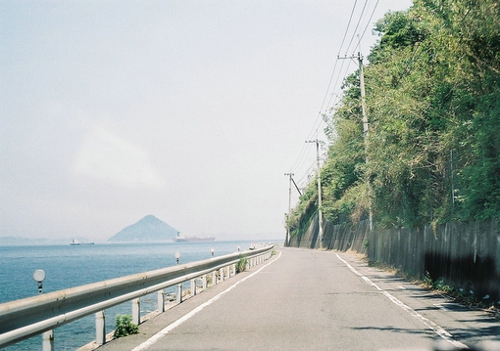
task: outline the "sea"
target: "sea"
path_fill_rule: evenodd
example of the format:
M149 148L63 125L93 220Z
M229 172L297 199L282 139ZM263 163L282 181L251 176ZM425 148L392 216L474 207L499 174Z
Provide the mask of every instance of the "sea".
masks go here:
M46 275L42 287L42 293L46 293L129 275L158 269L176 265L175 253L180 253L180 263L192 262L212 258L211 250L214 249L215 257L248 249L252 241L215 241L213 242L153 243L139 243L129 244L111 243L88 245L21 246L0 246L0 304L6 302L38 295L38 283L33 278L34 270L43 269ZM95 316L91 315L54 330L54 350L75 350L95 339ZM106 333L114 330L116 314L131 314L131 301L105 311ZM6 348L5 351L28 351L42 349L42 337L39 335ZM155 294L141 298L141 317L157 308ZM174 293L174 287L165 291Z

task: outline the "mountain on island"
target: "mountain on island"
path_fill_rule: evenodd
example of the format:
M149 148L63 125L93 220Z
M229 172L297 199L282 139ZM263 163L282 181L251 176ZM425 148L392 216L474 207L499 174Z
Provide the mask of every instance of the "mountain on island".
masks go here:
M172 241L172 239L176 238L179 233L179 231L152 215L147 215L136 223L128 226L107 240L110 242L153 242Z

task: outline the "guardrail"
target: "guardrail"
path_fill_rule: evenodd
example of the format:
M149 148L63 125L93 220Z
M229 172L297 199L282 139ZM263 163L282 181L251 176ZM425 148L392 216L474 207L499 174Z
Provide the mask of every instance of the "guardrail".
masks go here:
M140 297L158 292L158 312L165 312L165 306L164 289L177 285L177 302L182 302L182 283L191 281L191 295L196 294L196 279L202 278L203 287L206 287L206 276L210 274L212 285L222 280L228 279L236 274L236 265L241 258L248 258L247 269L259 264L271 257L274 246L269 246L209 259L127 276L58 291L0 304L0 348L2 348L43 333L43 351L50 351L54 349L54 338L53 329L94 313L96 317L96 342L103 345L106 341L106 334L103 315L106 309L128 301L132 301L132 319L135 324L140 324Z

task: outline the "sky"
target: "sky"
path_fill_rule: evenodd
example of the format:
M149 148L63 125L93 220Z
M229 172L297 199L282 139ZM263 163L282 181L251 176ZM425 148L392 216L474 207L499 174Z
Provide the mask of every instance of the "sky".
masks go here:
M316 149L311 140L322 140L321 159L325 157L327 142L323 134L324 124L321 115L336 103L342 77L356 68L356 61L336 59L362 52L366 55L377 38L371 31L373 24L388 11L404 10L411 6L411 0L255 0L251 1L205 0L138 1L116 0L32 1L2 0L0 9L0 236L60 239L79 237L101 242L151 213L187 236L216 236L217 240L276 239L285 237L285 217L289 204L289 177L284 173L292 173L301 188L315 172ZM297 202L297 191L292 190L292 208Z

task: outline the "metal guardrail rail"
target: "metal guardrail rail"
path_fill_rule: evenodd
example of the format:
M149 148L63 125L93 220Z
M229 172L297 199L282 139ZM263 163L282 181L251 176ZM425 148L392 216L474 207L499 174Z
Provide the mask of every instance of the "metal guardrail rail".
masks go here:
M96 313L96 341L100 344L105 344L105 334L103 318L103 311L109 308L125 302L133 300L132 317L134 323L140 324L139 297L159 291L158 306L159 313L164 311L163 289L177 285L180 289L182 283L191 281L193 286L194 280L212 273L212 284L217 283L216 272L220 271L219 275L222 279L231 277L231 273L236 274L235 266L241 258L247 258L249 267L254 266L270 258L275 245L269 246L209 259L127 276L62 290L0 304L0 348L8 346L42 333L51 333L44 340L43 350L53 350L54 339L52 330L56 328L92 314ZM182 291L178 290L177 302L181 302Z

